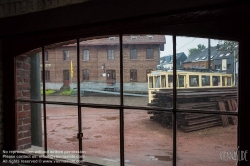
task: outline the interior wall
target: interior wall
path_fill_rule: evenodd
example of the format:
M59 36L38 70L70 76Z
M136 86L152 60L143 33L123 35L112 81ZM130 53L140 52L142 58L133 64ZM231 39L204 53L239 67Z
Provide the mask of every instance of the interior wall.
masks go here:
M24 14L35 12L39 11L46 10L63 6L84 2L90 0L10 0L12 1L6 0L1 0L0 3L0 18L7 17Z

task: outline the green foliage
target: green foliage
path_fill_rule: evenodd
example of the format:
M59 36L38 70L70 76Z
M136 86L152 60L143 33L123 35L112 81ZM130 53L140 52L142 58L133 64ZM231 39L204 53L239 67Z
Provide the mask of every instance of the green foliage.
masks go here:
M197 48L192 48L187 50L189 51L188 55L190 55L195 51L199 50L200 51L204 50L206 47L206 46L202 44L198 44L200 45L197 45Z
M73 90L68 90L66 89L59 94L64 95L71 95L71 94Z
M45 92L46 95L50 95L54 93L55 91L56 90L47 89ZM41 94L43 94L43 90L41 90Z
M218 51L227 51L231 53L235 54L235 59L238 59L238 42L232 41L219 41L219 44L217 48Z

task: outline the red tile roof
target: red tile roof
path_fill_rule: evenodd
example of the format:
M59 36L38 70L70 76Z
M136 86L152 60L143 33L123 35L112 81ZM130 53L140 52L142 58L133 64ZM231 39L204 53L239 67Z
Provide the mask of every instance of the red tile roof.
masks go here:
M165 36L163 35L131 35L129 36L123 36L123 44L164 44L166 43ZM84 40L80 42L80 46L88 46L109 45L118 45L119 43L119 36L113 36L111 37L100 38L98 39ZM76 42L75 44L64 45L67 46L76 46Z

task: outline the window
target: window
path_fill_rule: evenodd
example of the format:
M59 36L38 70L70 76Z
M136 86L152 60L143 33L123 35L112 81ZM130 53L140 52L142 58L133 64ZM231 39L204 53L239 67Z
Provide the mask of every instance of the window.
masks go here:
M190 75L189 77L190 83L190 87L198 87L199 85L199 76L194 75Z
M131 69L130 72L130 81L137 81L137 70L133 69Z
M202 86L210 86L210 76L203 76L202 74Z
M130 59L137 59L137 50L135 49L131 49L130 52Z
M50 71L49 70L45 70L45 81L48 82L50 81ZM41 81L43 81L43 72L41 70Z
M83 71L82 69L82 80L85 81L89 81L89 70L88 69L84 69Z
M69 61L70 53L68 50L64 50L63 53L63 60L65 61Z
M108 60L113 60L114 58L114 50L108 50Z
M213 86L220 86L220 76L212 76Z
M221 70L221 65L215 65L215 70Z
M88 61L89 59L89 50L84 50L83 53L83 59L82 60L84 61Z
M46 118L41 116L41 121L44 126L40 133L46 135L42 141L45 148L66 151L71 149L78 150L85 150L94 157L109 159L119 158L121 152L124 152L126 157L130 160L132 165L141 165L141 161L146 161L150 165L167 165L171 164L176 165L173 159L178 149L187 148L191 146L197 146L201 149L202 153L201 157L208 154L205 149L211 154L217 154L203 161L216 161L220 160L220 154L217 148L206 148L211 145L203 142L189 141L187 146L184 141L202 138L206 138L215 145L221 143L221 138L216 143L214 137L219 132L211 134L208 139L207 135L214 131L209 129L210 132L201 132L207 134L196 136L198 134L186 134L185 132L191 130L198 130L203 127L203 128L218 126L222 123L220 115L229 115L230 123L233 122L231 116L237 116L237 112L224 113L222 108L221 112L210 113L217 108L218 104L215 90L221 87L208 88L212 95L200 99L202 95L206 96L205 87L195 87L199 85L205 85L207 81L212 83L212 75L209 81L208 74L201 73L190 75L191 71L186 71L168 70L159 70L151 71L157 67L158 63L151 61L146 62L142 61L135 69L131 64L128 56L124 58L125 61L114 61L108 62L106 58L107 50L106 45L98 46L101 50L98 54L101 59L96 59L96 63L81 63L81 58L78 58L84 55L78 51L71 51L71 59L74 63L75 71L78 78L70 78L70 61L67 63L60 61L57 69L46 65L46 71L49 67L49 72L45 72L46 76L42 83L38 82L37 87L42 88L50 86L57 89L57 93L50 95L47 93L54 93L49 91L38 96L39 102L24 98L25 100L16 97L16 103L24 102L18 105L17 109L27 107L31 113L34 108L28 106L34 104L40 104L40 109L47 113ZM16 84L17 96L26 97L29 93L24 93L32 88L29 87L24 90L22 75L18 75ZM20 71L23 71L23 66L29 59L25 55L17 61ZM230 134L235 134L237 130L236 126L232 129L220 129L229 139ZM187 155L183 155L192 166L196 161L191 160L190 154L201 154L187 151ZM219 149L232 149L234 145L232 143L223 145ZM50 72L54 74L51 81L45 86L45 79L48 79ZM117 57L123 55L118 49L123 47L117 44ZM176 145L173 140L181 142L176 150L172 150ZM150 74L148 82L145 82L145 72ZM135 151L133 145L144 147ZM189 84L189 80L194 88L185 89ZM107 145L103 150L99 145ZM154 149L164 149L156 153ZM86 38L86 43L97 43L94 41L88 42ZM17 119L20 123L26 119ZM226 100L223 93L221 100ZM140 40L143 36L139 36L136 40ZM208 113L202 109L210 109ZM125 148L118 148L123 144ZM153 40L160 37L156 35ZM170 153L165 157L166 151ZM221 73L213 73L217 76ZM30 80L34 80L33 74ZM19 124L18 130L22 129ZM44 101L41 96L46 97ZM205 114L203 119L199 118ZM101 41L100 36L97 41ZM83 126L79 130L78 126ZM230 138L230 142L235 141ZM82 144L77 142L82 140ZM121 159L121 163L126 161ZM45 48L40 49L44 52ZM174 121L176 126L172 125ZM203 124L209 122L209 125ZM157 156L148 156L152 154ZM119 67L119 63L123 62ZM24 72L16 72L21 74ZM39 88L37 92L41 92ZM149 98L149 94L153 95ZM123 123L119 123L124 119ZM109 141L105 141L106 137ZM120 138L124 140L120 142ZM231 84L234 84L232 79Z
M146 59L154 59L154 53L153 49L147 49L146 52Z
M48 51L45 51L45 53L44 58L47 63L48 60Z
M231 64L227 64L227 69L231 69Z

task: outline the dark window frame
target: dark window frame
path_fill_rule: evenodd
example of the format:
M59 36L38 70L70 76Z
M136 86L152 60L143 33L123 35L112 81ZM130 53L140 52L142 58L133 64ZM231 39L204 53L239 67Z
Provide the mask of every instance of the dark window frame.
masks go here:
M146 51L146 59L151 59L149 60L154 59L154 49L152 48L147 48Z
M89 51L88 49L84 49L83 51L82 60L85 61L89 61L90 60L90 56ZM86 53L86 54L85 55L85 53Z
M131 69L130 72L130 81L133 82L137 82L138 80L137 70L135 69Z
M70 51L68 50L63 50L63 61L69 61L70 59Z
M107 52L107 59L110 60L114 60L115 58L114 53L114 49L108 49Z

